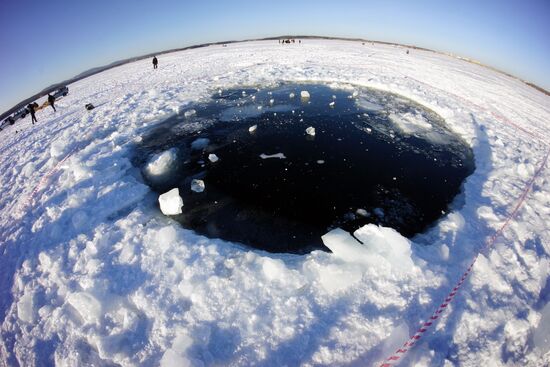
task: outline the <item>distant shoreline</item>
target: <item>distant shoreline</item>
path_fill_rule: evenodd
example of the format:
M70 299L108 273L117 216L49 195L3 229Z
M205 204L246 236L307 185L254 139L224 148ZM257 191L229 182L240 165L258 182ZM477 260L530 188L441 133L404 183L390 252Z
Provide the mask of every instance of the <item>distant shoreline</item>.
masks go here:
M537 85L505 72L472 59L449 53L429 49L418 46L356 38L321 36L287 35L256 39L236 40L198 44L180 48L176 48L129 58L120 60L106 65L90 69L79 74L74 77L52 85L44 89L40 92L24 100L0 115L0 122L13 113L24 107L29 103L34 101L64 85L68 85L88 77L119 66L133 62L149 58L155 55L160 55L216 45L240 43L259 41L266 41L284 39L308 39L331 40L361 42L375 43L380 44L397 46L442 54L481 66L505 75L522 82L544 94L550 97L550 92Z

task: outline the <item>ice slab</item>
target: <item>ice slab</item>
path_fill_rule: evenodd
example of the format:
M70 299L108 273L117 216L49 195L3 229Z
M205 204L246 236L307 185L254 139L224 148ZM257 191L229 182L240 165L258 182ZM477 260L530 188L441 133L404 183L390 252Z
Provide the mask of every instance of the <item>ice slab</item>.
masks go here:
M414 265L411 258L412 253L410 241L391 228L382 227L372 224L368 224L354 232L355 238L349 233L339 228L333 230L322 236L322 241L333 253L337 257L347 262L366 264L372 266L379 266L383 264L389 265L393 270L402 272L411 269Z
M150 179L155 179L168 174L172 170L176 168L177 164L177 148L173 148L163 152L153 155L148 161L145 166L145 172L146 176Z
M278 153L270 155L267 155L263 153L261 155L260 153L260 158L265 159L275 158L282 159L286 159L286 156L282 153Z
M206 138L199 138L197 139L191 143L191 148L196 150L200 150L206 148L210 142L210 140Z
M205 188L205 184L203 180L197 179L193 179L191 183L191 190L195 192L199 193L203 192Z
M187 118L191 117L195 115L196 115L196 110L194 109L190 109L192 110L189 110L184 113L184 117Z
M176 215L182 213L183 201L179 194L179 188L175 188L159 196L158 201L159 199L160 208L163 214L168 215Z

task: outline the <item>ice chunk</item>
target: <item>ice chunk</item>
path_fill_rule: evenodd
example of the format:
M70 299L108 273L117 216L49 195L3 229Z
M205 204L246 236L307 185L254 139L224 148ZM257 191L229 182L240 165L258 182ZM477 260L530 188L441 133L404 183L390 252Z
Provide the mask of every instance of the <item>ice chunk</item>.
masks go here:
M189 110L184 113L184 117L187 118L188 118L195 115L196 114L196 110L194 109L190 109L192 110Z
M103 315L101 303L94 296L89 293L85 292L77 292L69 295L68 299L68 303L79 313L82 318L86 323L91 324L99 323Z
M412 253L410 241L392 228L379 226L372 224L368 224L354 232L355 237L362 241L367 248L374 253L379 255L396 269L403 270L411 269L414 265L411 257Z
M291 92L289 95L289 99L290 97L291 99L295 97L295 93Z
M219 157L215 154L209 154L208 157L209 160L213 163L217 162L219 159Z
M208 145L210 141L209 139L205 138L199 138L197 139L191 143L191 148L196 150L200 150L206 148Z
M326 162L323 160L317 160L316 163L319 164L323 164Z
M203 192L205 188L205 184L203 180L197 179L193 179L191 183L191 190L195 192L199 193Z
M168 215L176 215L182 213L183 201L179 194L179 188L175 188L159 196L158 201L159 199L160 208L163 214Z
M183 367L200 366L204 365L201 362L187 358L187 350L193 343L193 339L185 334L181 334L176 337L173 342L171 348L166 350L162 357L160 361L160 367Z
M25 291L24 295L20 299L17 303L17 314L19 319L25 322L30 323L34 322L34 306L33 293L29 291Z
M310 95L308 91L301 91L300 94L301 98L304 99L309 99L310 97Z
M329 105L330 107L334 107L335 106L335 102L333 101L329 103Z
M231 107L226 109L220 113L220 121L227 122L243 120L250 118L261 116L263 112L261 106L248 105L246 106Z
M307 134L311 136L315 136L316 133L315 128L310 126L311 127L309 127L305 130Z
M408 134L412 134L432 129L433 127L422 115L408 112L400 115L393 113L389 114L389 118L403 133Z
M260 156L260 158L265 159L275 158L282 159L286 159L286 156L282 153L278 153L270 155L267 155L263 153Z
M337 227L321 237L323 242L333 253L337 257L348 262L357 262L367 254L365 246L360 243L347 232Z
M270 99L269 103L272 105L273 103L274 105L275 100L274 99Z
M356 214L361 216L366 217L370 216L370 215L367 210L360 208L356 210Z
M391 228L382 227L372 224L368 224L353 233L355 238L347 232L339 228L333 230L321 237L322 241L333 253L337 257L347 262L363 263L372 266L379 266L383 264L390 265L394 271L406 271L413 268L414 264L411 258L412 253L411 248L410 241ZM362 245L357 239L363 242Z
M249 127L249 129L248 129L250 133L252 133L256 131L257 129L257 125L252 125L254 126Z
M177 148L173 148L157 154L153 155L148 161L145 166L145 174L148 179L153 180L157 180L164 177L177 168L178 163L177 160Z
M376 103L370 101L364 98L358 98L356 104L357 102L357 106L368 111L372 111L374 112L379 111L384 109L384 107Z
M358 97L359 93L358 91L354 91L352 94L353 99L354 98Z

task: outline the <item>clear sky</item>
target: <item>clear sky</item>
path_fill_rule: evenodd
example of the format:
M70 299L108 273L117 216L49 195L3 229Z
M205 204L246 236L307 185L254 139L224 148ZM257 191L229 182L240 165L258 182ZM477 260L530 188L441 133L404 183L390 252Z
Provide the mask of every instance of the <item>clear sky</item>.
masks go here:
M456 1L434 0L315 1L281 0L276 2L238 0L226 1L148 0L96 0L92 1L70 0L0 0L0 112L5 111L22 100L50 85L76 75L88 69L133 56L206 42L274 36L285 34L299 34L354 37L416 45L472 58L532 82L550 90L550 0L466 0Z

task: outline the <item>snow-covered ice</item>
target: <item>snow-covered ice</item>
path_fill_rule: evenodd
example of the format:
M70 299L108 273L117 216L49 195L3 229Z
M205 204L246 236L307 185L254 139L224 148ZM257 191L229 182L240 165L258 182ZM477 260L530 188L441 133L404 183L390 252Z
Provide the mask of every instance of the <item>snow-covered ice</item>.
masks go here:
M162 213L166 215L176 215L182 213L183 201L179 194L179 188L174 188L165 193L160 195L158 199Z
M506 219L545 156L549 144L550 97L513 78L482 66L438 53L418 50L408 55L398 46L347 41L309 40L298 47L281 48L275 40L217 45L162 55L163 68L153 73L147 59L117 67L69 85L71 93L60 101L58 111L40 110L36 126L26 119L0 132L0 365L224 366L374 365L396 350L445 297L479 250ZM408 240L391 229L369 225L351 234L333 231L328 238L335 253L316 251L306 255L271 254L192 233L158 211L157 198L143 181L142 173L129 162L130 150L137 138L194 101L207 99L213 91L243 86L275 85L280 82L306 81L348 87L351 94L355 85L380 89L407 97L437 112L474 150L476 167L448 214L424 233ZM532 192L493 247L483 250L459 294L431 330L408 353L400 365L473 366L541 366L550 364L548 340L550 257L550 172L546 167L534 181ZM420 134L432 130L410 115L399 125ZM152 165L151 172L166 172L169 155ZM181 203L175 195L169 201L171 214L181 210ZM81 107L91 102L98 107L90 112ZM208 143L203 140L194 147L208 150ZM384 110L368 105L373 114Z

